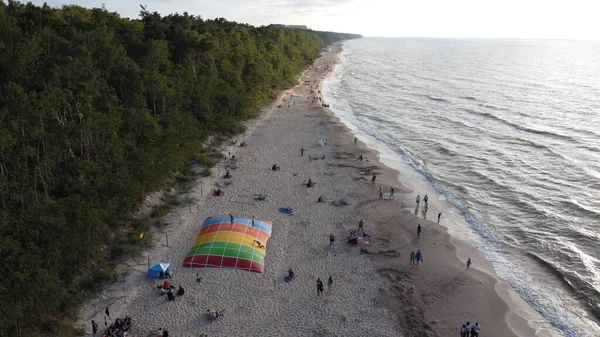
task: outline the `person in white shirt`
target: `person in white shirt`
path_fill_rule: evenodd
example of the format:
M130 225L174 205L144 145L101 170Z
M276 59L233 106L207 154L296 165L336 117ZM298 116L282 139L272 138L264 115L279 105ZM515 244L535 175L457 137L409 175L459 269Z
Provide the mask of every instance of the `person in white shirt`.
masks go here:
M466 326L463 324L460 330L460 335L461 337L465 337L466 331Z
M477 337L479 336L479 332L481 329L481 327L478 322L476 322L473 328L474 330L474 334L472 334L472 337Z
M471 327L470 321L467 321L465 325L465 329L466 329L465 333L465 337L469 337L470 333Z
M417 195L416 200L416 204L419 205L420 201L420 195Z

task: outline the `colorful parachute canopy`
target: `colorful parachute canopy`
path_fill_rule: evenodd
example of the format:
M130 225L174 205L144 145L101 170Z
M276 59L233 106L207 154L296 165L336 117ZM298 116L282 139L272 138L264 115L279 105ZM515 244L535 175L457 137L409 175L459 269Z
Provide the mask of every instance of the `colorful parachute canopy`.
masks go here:
M205 221L191 249L184 260L184 267L193 268L204 268L208 267L219 268L229 268L245 270L253 272L262 273L264 269L264 259L266 251L266 243L271 236L272 222L259 221L246 218L234 218L232 222L230 217L209 217Z

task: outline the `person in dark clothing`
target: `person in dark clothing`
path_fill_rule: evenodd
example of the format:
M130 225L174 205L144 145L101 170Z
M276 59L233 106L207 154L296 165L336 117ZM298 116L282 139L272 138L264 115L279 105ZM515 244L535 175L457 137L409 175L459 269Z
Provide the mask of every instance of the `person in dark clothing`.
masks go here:
M330 290L332 283L333 285L333 280L331 276L329 276L328 283L328 290Z
M105 312L106 316L110 317L109 310L108 306L107 308L106 306Z
M171 290L169 289L168 293L167 294L168 300L173 301L175 300L175 296Z
M317 280L317 287L318 295L322 295L323 291L324 291L324 287L322 282L319 277Z
M177 294L178 296L182 296L186 293L185 292L184 288L180 285L178 289Z
M93 320L91 322L93 334L94 336L96 335L98 331L98 327L97 323Z

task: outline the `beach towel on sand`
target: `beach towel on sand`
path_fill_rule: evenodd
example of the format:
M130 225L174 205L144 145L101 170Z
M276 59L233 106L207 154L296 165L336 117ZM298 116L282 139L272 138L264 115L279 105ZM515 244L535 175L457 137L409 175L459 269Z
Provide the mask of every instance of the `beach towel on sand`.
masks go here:
M279 208L279 212L281 213L288 214L292 214L292 208Z

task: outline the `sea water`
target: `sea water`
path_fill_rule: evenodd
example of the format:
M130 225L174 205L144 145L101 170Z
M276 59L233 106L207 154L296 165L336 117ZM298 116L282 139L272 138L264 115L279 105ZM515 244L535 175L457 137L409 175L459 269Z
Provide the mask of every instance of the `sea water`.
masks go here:
M429 202L444 209L442 222L451 228L451 233L473 241L492 263L497 274L506 281L551 324L568 336L600 336L600 180L600 43L576 41L421 39L364 38L345 42L341 60L323 87L324 100L364 143L379 151L382 162L403 172L400 179L416 191L436 190L437 198Z

